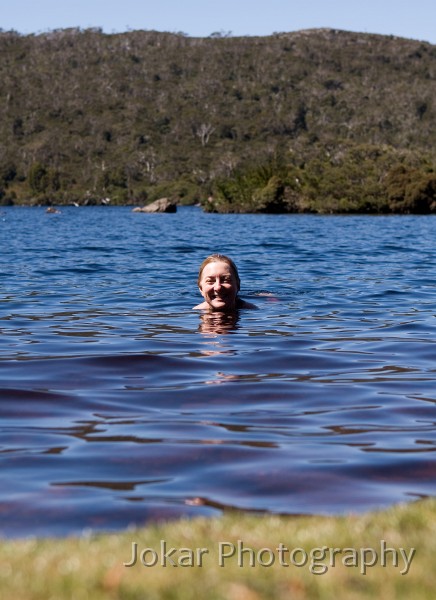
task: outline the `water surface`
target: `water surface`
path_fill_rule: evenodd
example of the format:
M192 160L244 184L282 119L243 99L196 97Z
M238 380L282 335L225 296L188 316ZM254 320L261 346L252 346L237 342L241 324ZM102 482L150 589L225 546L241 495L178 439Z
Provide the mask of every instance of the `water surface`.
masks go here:
M414 216L208 215L188 206L171 215L137 214L126 208L95 207L62 209L60 214L47 214L43 208L16 208L0 209L1 268L0 273L0 534L7 537L78 534L87 529L113 530L179 516L216 515L232 509L286 514L359 512L435 494L436 223L434 216ZM223 319L190 310L201 298L196 287L197 266L210 252L226 252L239 264L243 297L260 308Z

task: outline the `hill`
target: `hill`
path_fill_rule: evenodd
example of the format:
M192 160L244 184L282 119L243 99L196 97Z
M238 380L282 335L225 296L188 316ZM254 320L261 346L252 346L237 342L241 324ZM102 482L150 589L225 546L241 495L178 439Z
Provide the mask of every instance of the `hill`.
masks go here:
M98 30L69 29L28 36L0 30L0 203L43 203L98 202L107 197L114 203L145 203L164 195L186 202L204 202L205 210L232 211L385 211L430 212L436 210L435 148L436 144L436 45L394 37L333 30L311 30L260 37L225 37L189 38L182 34L139 31L108 35Z

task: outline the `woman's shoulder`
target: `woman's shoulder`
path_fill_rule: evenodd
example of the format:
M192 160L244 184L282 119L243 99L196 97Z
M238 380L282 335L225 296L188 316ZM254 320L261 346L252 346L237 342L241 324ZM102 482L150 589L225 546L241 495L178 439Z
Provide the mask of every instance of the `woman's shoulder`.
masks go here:
M252 309L256 309L259 308L255 305L239 298L238 297L237 308Z
M199 309L197 310L205 309L209 308L209 306L207 302L203 302L193 307L193 310Z

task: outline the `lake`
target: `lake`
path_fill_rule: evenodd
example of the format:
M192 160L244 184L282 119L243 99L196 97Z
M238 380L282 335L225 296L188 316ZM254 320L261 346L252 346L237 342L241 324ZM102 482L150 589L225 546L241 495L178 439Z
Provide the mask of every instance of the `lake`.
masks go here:
M176 214L140 214L127 207L64 207L59 214L47 214L44 208L0 208L1 265L0 312L0 534L5 537L60 536L93 531L112 531L178 517L213 516L231 510L284 514L338 514L367 511L431 495L436 493L436 216L213 215L194 207L181 207ZM241 296L259 307L225 319L191 310L201 299L196 282L199 263L213 251L230 255L237 263L242 281Z

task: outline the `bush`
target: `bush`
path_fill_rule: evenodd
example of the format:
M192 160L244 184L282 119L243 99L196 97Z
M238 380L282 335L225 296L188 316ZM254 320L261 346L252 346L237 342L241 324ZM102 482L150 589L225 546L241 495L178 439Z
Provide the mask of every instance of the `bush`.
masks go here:
M436 175L433 171L428 172L423 169L413 168L407 167L403 165L399 165L388 173L386 180L386 187L389 205L389 209L393 212L422 213L436 212Z

